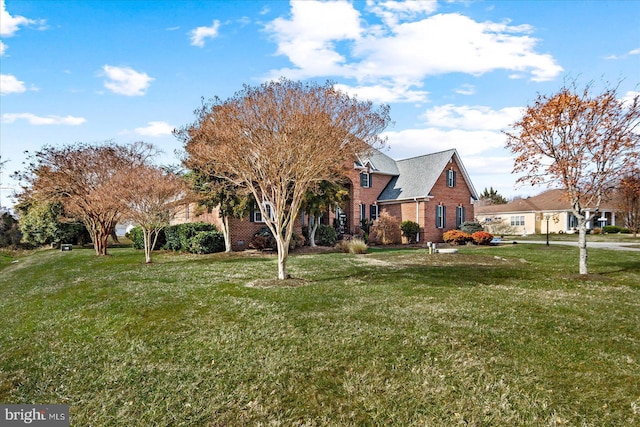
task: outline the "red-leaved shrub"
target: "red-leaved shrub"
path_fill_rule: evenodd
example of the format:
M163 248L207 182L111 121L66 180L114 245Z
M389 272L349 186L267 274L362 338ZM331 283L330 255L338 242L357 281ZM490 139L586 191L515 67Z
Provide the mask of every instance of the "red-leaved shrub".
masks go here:
M459 230L449 230L443 234L443 238L444 242L449 243L455 245L463 245L467 242L473 240L470 234L463 232Z
M489 245L492 240L494 236L491 234L487 232L482 231L478 231L474 233L471 236L475 244L480 245Z

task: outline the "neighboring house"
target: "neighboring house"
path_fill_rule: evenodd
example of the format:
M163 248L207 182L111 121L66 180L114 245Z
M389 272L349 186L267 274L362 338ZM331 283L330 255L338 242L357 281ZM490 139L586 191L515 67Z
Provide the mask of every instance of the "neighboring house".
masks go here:
M551 189L536 196L515 200L507 204L495 205L477 205L475 209L476 220L484 225L492 234L512 234L516 235L537 234L547 234L547 223L549 233L573 233L577 231L577 220L571 211L570 203L565 191L560 189ZM608 203L602 203L598 212L586 206L587 218L591 219L587 224L588 229L598 228L607 225L617 225L616 220L622 224L621 218L616 218L616 210L615 205Z
M474 204L478 196L456 150L452 149L436 153L397 161L375 149L367 156L359 156L353 163L349 162L348 179L349 199L344 209L339 209L336 214L325 215L324 223L335 224L342 235L359 234L363 219L376 220L381 213L386 212L400 221L412 220L421 226L419 242L441 241L443 232L458 227L462 222L474 220ZM231 237L234 251L246 248L255 232L264 225L260 212L257 208L245 220L232 219L230 223ZM203 221L220 225L220 219L216 209L206 212L192 204L182 207L172 223ZM308 220L303 211L294 230L299 234Z

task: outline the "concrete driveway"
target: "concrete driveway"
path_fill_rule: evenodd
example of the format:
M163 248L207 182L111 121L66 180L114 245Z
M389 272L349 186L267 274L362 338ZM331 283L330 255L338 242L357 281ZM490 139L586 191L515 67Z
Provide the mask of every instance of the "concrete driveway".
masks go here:
M587 248L593 248L613 250L632 251L640 252L640 248L638 243L626 242L591 242L587 240ZM515 242L522 244L530 243L533 244L546 244L546 240L537 240L533 241L525 240L514 240L510 241L506 241L503 243ZM578 246L578 242L566 241L554 241L550 239L550 245L561 245Z

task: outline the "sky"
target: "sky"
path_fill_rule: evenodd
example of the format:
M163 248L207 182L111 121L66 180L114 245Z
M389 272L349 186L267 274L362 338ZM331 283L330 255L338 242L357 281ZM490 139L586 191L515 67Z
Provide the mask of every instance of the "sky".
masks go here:
M544 188L516 185L511 152L506 149L504 133L538 94L554 94L567 80L603 88L607 82L617 86L621 97L640 92L640 0L610 1L472 1L403 1L381 0L357 1L242 1L130 0L114 1L0 0L0 161L5 162L0 182L1 207L13 206L11 195L18 185L10 174L24 169L25 151L33 153L47 145L60 146L77 142L98 143L109 141L124 144L139 141L151 142L163 152L159 164L179 164L181 144L170 132L193 121L203 98L229 98L245 84L254 86L277 78L335 83L340 89L361 99L390 105L393 124L386 129L386 155L400 159L456 148L478 193L491 186L506 198L539 194Z

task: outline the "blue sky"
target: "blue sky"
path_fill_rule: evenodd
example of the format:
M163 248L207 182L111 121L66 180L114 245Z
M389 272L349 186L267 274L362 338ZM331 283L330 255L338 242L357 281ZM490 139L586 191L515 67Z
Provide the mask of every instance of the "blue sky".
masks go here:
M620 82L621 97L640 91L640 1L328 1L112 1L0 0L0 91L0 155L8 161L2 174L2 206L11 206L10 189L18 184L9 178L12 172L21 169L25 150L33 152L46 145L112 140L119 143L147 140L164 151L161 163L178 164L175 150L182 148L170 131L192 121L201 98L230 97L245 84L257 85L271 78L309 79L321 82L332 80L343 90L378 103L389 103L395 124L387 129L387 154L397 159L457 148L478 192L491 186L507 197L536 194L542 189L514 186L513 163L500 131L519 118L522 109L540 93L554 93L568 77L584 83Z

